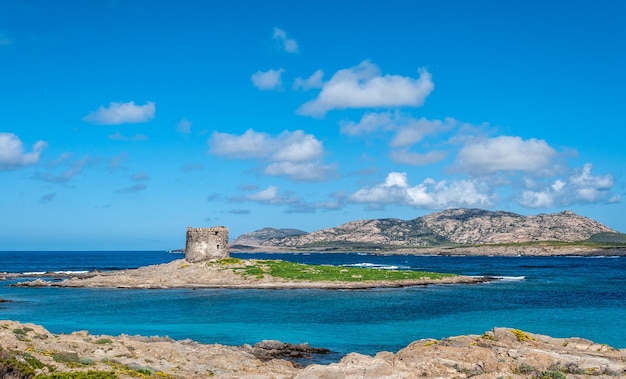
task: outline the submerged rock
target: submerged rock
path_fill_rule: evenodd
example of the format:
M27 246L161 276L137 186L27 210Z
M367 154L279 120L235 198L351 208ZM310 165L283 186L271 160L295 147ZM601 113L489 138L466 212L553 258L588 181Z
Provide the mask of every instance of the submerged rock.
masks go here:
M307 343L298 344L286 343L274 340L264 340L252 346L245 346L245 348L257 358L263 361L267 361L273 359L287 359L289 360L305 358L310 358L314 354L329 354L331 350L324 348L318 348L312 347Z

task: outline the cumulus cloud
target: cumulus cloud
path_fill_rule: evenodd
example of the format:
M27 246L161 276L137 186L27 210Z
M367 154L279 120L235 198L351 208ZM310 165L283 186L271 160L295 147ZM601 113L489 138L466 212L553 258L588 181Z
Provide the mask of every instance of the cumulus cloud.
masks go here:
M266 157L276 149L274 140L270 135L262 132L256 132L252 129L248 129L243 135L238 135L218 132L214 132L209 140L210 152L215 155L241 159Z
M451 117L443 120L431 120L424 118L416 119L408 115L397 112L383 112L381 113L367 113L363 115L359 122L345 121L340 122L341 133L351 136L358 136L375 133L391 133L392 137L389 144L392 149L390 156L393 162L414 165L423 165L435 163L444 159L448 153L444 151L432 151L422 154L411 152L410 147L430 135L434 135L446 132L456 127L460 123Z
M549 169L552 164L553 159L557 156L557 152L544 141L535 139L523 140L519 137L513 136L501 136L468 143L457 154L455 166L458 170L473 175L487 175L502 171L537 172Z
M274 90L280 88L282 85L281 75L285 70L281 68L277 70L271 69L267 71L258 71L251 76L251 81L255 87L261 90Z
M328 82L324 83L318 97L304 104L297 110L298 114L320 117L324 116L328 111L335 109L382 107L421 106L434 87L430 73L424 68L418 70L420 76L416 79L395 75L381 75L380 69L375 64L365 61L356 66L337 71Z
M394 130L398 121L398 114L386 112L378 113L375 112L371 113L366 113L363 115L358 123L353 121L344 121L340 122L340 129L341 133L351 136L358 136L367 134L382 130L385 131L389 131Z
M425 118L415 119L407 118L400 123L396 125L396 132L390 143L391 147L404 147L412 145L423 140L428 135L444 132L448 131L458 125L458 123L455 119L447 117L443 121L439 120L429 120Z
M46 142L39 140L32 147L31 152L25 152L23 144L19 137L12 133L0 133L0 170L11 170L38 163L42 152L48 144Z
M324 150L322 142L317 139L313 135L307 134L300 129L293 132L286 131L275 137L268 134L249 129L243 135L235 135L226 133L214 132L209 140L210 152L215 155L236 159L263 159L269 162L264 170L265 174L275 176L286 176L294 180L310 181L323 180L334 171L334 167L322 165Z
M406 173L390 172L384 182L369 188L360 189L349 197L350 201L358 203L366 203L374 207L379 207L387 204L408 205L419 208L434 209L443 209L453 207L489 207L492 203L492 199L486 192L484 186L475 181L469 180L451 181L453 182L441 181L437 182L432 179L427 179L415 186L409 185Z
M312 89L322 88L323 84L323 76L324 74L322 70L318 70L313 73L309 78L303 79L299 77L294 80L293 89L296 90L301 90L306 91Z
M105 125L114 125L130 123L144 123L152 120L155 115L155 102L148 102L144 105L136 105L133 100L127 103L111 102L108 107L101 106L95 111L90 112L90 113L82 119L89 123Z
M275 27L274 29L273 38L278 41L281 45L285 52L292 53L299 53L299 48L297 42L293 39L287 37L287 33L283 30Z
M278 187L274 186L269 186L263 190L253 194L247 196L247 199L250 200L269 203L276 201L278 198Z
M567 179L558 179L541 189L531 188L523 191L518 201L522 205L532 208L543 208L567 205L578 203L615 202L620 199L610 193L614 185L614 178L610 174L595 176L591 174L592 164L587 164L576 170Z

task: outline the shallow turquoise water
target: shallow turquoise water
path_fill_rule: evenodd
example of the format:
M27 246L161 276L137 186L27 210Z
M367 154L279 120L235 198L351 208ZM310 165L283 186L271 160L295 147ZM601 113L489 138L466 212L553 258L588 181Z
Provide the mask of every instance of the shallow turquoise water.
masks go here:
M437 339L460 334L478 334L497 326L518 328L531 332L560 337L579 336L620 348L626 348L626 258L511 257L422 257L402 256L386 257L354 254L264 255L255 256L287 259L311 263L396 265L402 268L466 274L501 276L503 280L477 285L458 285L348 291L324 290L255 290L205 289L147 290L33 288L9 287L10 281L0 282L0 297L14 301L0 304L0 318L42 324L54 333L87 330L96 334L118 334L167 335L176 339L189 338L203 342L237 345L271 339L297 343L304 342L334 350L334 358L351 351L372 354L380 350L396 351L416 339L432 337ZM99 264L121 268L163 262L182 257L161 252L120 252L117 260L110 251L106 260L98 254L74 252L63 258L54 258L54 252L40 254L50 258L49 268L43 268L41 256L35 270L29 259L7 258L10 253L0 252L0 271L53 271L101 268ZM68 268L64 261L82 263Z

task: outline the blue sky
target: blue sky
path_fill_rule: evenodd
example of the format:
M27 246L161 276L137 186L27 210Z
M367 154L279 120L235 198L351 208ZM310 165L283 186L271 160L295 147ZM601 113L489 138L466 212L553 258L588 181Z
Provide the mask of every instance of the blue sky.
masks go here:
M66 249L167 249L183 247L186 226L228 226L232 237L268 226L297 228L312 231L358 219L389 218L410 219L447 208L467 207L510 211L526 215L571 210L626 232L624 148L626 65L625 1L360 1L146 1L114 1L0 1L0 250Z

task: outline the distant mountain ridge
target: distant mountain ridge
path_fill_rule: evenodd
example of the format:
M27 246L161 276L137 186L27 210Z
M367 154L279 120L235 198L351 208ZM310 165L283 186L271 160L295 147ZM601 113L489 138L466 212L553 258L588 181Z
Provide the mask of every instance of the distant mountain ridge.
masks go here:
M231 246L243 245L244 246L259 246L268 240L286 238L286 237L297 236L307 234L307 232L301 230L288 228L275 228L268 227L252 232L243 234L231 242Z
M460 208L437 212L410 220L403 220L392 218L353 221L331 228L323 229L310 233L292 229L279 229L267 228L251 233L245 234L233 241L231 245L242 245L301 249L314 248L366 248L389 247L433 247L449 245L466 245L516 243L535 241L558 241L569 242L586 240L599 233L617 233L616 231L590 218L580 216L570 211L564 211L559 213L525 216L510 212Z

